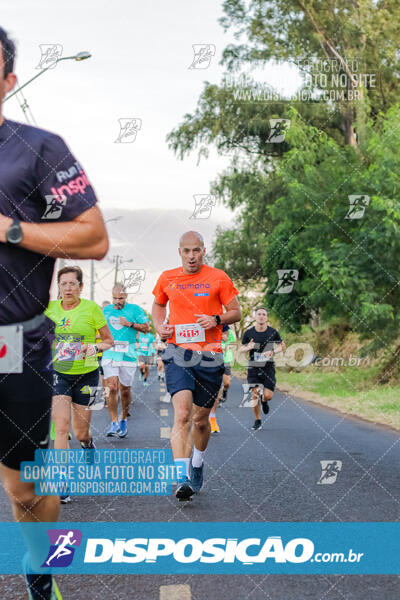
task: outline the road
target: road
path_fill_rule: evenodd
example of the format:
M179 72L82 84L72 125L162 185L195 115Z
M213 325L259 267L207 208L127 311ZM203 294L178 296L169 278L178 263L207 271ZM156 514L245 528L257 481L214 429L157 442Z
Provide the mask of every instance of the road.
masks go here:
M76 521L392 521L400 519L400 483L398 472L400 453L399 435L389 429L346 417L328 409L277 392L260 431L254 432L250 429L253 420L251 408L239 408L242 382L234 377L227 401L218 411L221 433L212 437L206 456L205 484L201 493L191 503L178 503L174 497L76 497L70 504L61 507L61 520ZM135 575L110 575L104 576L66 575L57 577L65 600L73 600L88 597L94 600L112 599L171 600L279 600L290 598L296 600L355 600L369 598L376 600L398 600L400 579L396 576L246 575L139 576ZM123 440L103 437L108 423L107 410L94 413L92 430L98 447L131 448L169 448L168 434L172 423L172 405L159 401L165 392L152 368L150 385L144 388L136 376L134 384L134 404L127 437ZM16 600L26 598L22 576L0 576L0 598ZM328 485L319 484L322 460L343 462L335 483ZM0 490L1 521L13 520L5 493ZM74 440L71 447L78 447Z

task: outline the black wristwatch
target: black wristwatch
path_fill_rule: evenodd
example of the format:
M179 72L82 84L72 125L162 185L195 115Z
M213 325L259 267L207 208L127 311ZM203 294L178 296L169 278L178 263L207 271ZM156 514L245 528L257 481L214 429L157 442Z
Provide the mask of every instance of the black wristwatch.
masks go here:
M7 242L14 245L18 245L22 241L23 237L23 233L20 222L18 219L14 219L12 223L9 227L6 233L6 238Z
M221 324L221 319L220 315L213 315L213 317L215 320L217 324L217 326Z

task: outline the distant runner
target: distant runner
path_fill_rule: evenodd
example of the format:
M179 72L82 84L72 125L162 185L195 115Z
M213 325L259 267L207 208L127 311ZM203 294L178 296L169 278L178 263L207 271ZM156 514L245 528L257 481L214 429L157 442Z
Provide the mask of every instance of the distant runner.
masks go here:
M240 321L241 313L236 296L238 292L227 274L221 270L203 264L205 249L202 236L198 232L190 231L182 235L179 244L179 251L182 261L182 267L164 271L159 278L153 291L155 298L152 311L153 323L160 337L168 340L168 346L162 357L165 366L167 390L171 394L174 407L174 423L171 435L171 443L174 459L181 473L176 491L176 497L181 500L187 500L202 487L204 458L210 434L209 414L220 389L224 369L221 344L222 325ZM169 323L165 325L166 307L169 302ZM193 445L193 456L190 460Z
M148 385L149 368L152 363L152 360L155 353L155 337L153 333L149 331L148 333L144 333L140 332L138 335L137 351L138 355L138 364L141 374L141 379L144 386Z
M149 331L148 317L142 308L135 304L127 303L127 293L123 284L117 282L112 291L113 304L104 307L104 313L114 340L114 346L103 353L102 364L105 382L105 386L109 388L107 403L111 419L111 425L106 434L109 437L125 437L127 433L127 418L131 401L131 388L137 364L137 354L136 350L137 332L145 332ZM118 420L118 384L120 388L121 404L121 418Z
M104 373L102 365L102 362L103 352L98 352L99 372L100 372L101 384L104 390L105 387L104 380ZM105 307L111 304L110 301L106 300L102 302L101 306L103 313ZM100 340L98 335L96 338L96 342Z
M228 325L224 325L223 329L221 346L223 351L224 371L222 385L219 391L218 396L210 413L210 418L211 433L220 433L220 428L217 422L216 416L216 412L220 402L225 402L227 398L227 393L230 387L231 375L231 367L233 363L233 352L230 344L235 343L235 337L232 330L230 329Z
M250 355L249 359L247 380L249 384L262 384L264 387L263 397L261 400L261 404L264 414L268 414L269 410L269 406L268 402L272 399L274 393L276 381L275 372L275 367L273 357L274 353L284 351L286 347L279 334L278 331L268 325L268 314L266 308L260 307L255 310L255 325L244 332L240 352L245 352L249 351ZM252 390L253 410L255 417L255 421L252 427L253 430L259 430L262 426L260 409L259 388L255 387Z
M165 349L166 349L167 345L163 342L158 334L157 333L156 340L156 352L157 370L158 380L165 380L165 374L164 365L162 361L162 354Z

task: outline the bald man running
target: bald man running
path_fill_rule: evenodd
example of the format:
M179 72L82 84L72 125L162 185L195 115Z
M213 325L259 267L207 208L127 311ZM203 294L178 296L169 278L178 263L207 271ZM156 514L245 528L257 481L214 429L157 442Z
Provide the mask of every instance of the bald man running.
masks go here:
M174 423L171 435L171 445L175 462L179 473L176 497L181 500L187 500L202 487L204 456L210 434L209 414L221 385L224 368L221 344L223 324L230 324L241 320L241 311L236 296L238 292L226 272L203 264L206 251L201 234L190 230L180 237L179 252L183 266L162 272L153 291L155 298L152 310L153 323L160 337L169 341L162 357L165 368L167 389L172 398L174 409ZM165 324L167 306L169 302L169 323Z

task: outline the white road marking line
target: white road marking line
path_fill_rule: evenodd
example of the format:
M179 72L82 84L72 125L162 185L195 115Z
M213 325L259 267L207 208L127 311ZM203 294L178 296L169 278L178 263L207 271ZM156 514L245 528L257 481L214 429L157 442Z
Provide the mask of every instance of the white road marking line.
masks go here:
M160 438L166 439L170 439L171 432L171 428L169 427L160 427Z
M160 409L160 416L168 416L169 413L168 409Z
M160 586L160 600L191 600L191 590L190 585L184 584L178 585L168 585Z

